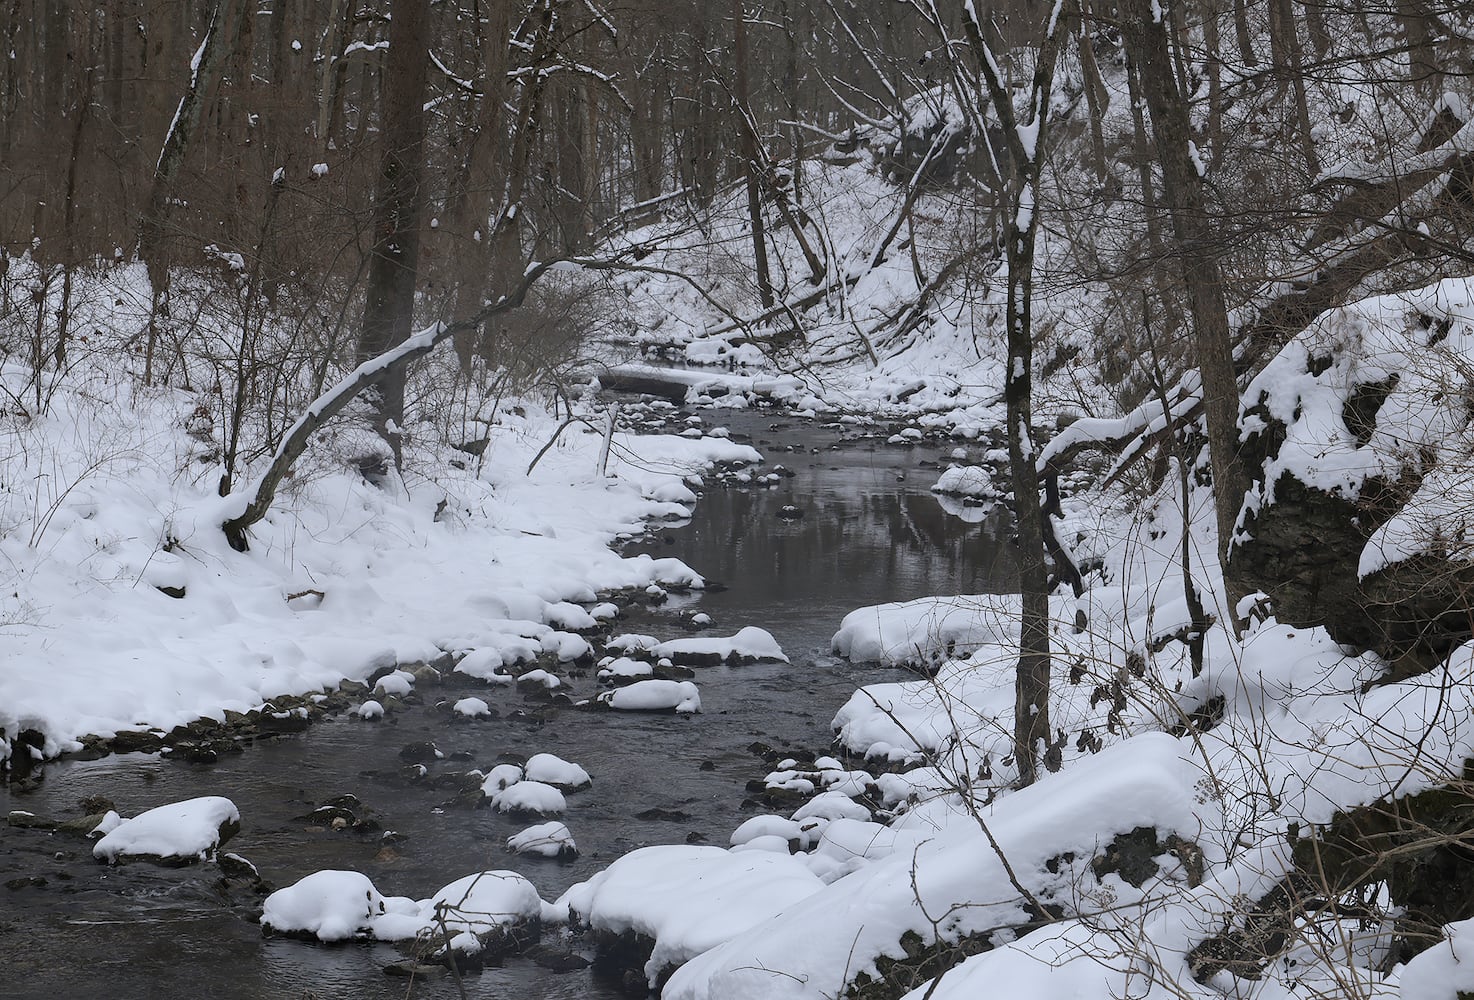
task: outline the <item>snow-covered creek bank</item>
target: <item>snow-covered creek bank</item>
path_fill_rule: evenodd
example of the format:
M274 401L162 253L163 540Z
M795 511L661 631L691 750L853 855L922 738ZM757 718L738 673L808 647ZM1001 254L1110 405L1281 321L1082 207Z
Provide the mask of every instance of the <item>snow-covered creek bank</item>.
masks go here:
M705 634L729 635L750 624L770 630L793 663L698 669L703 714L683 716L550 709L509 689L451 685L420 690L424 703L372 724L341 714L298 734L265 740L213 764L190 764L139 753L49 764L38 790L21 795L0 788L0 809L73 816L85 796L105 796L127 815L192 796L226 795L239 807L243 827L227 849L250 860L274 887L326 868L362 870L382 891L421 897L465 873L494 867L520 870L548 900L638 846L692 842L725 846L732 830L756 811L743 787L770 769L750 744L826 750L830 718L857 685L898 675L846 663L828 654L829 640L844 614L859 606L938 593L978 593L1006 588L1012 576L999 519L970 524L945 513L929 489L953 444L897 447L869 441L840 444L843 434L763 413L707 413L707 425L723 424L796 474L770 489L709 486L689 525L656 527L628 550L678 558L727 589L675 597L661 608L634 610L615 630L681 637L682 619L698 609L714 619ZM0 938L8 959L0 996L67 996L102 990L115 997L405 997L406 981L384 976L382 967L400 956L388 945L323 946L263 936L251 918L261 899L239 883L225 889L215 864L172 869L137 863L111 868L93 862L90 841L12 828L0 840ZM437 771L489 768L503 754L555 753L588 769L593 787L570 795L564 816L582 853L571 863L508 854L505 839L527 825L492 811L448 805L456 790L404 779L402 749L427 740L451 756ZM468 996L597 997L618 995L586 970L556 975L526 958L466 979ZM315 807L346 794L382 829L366 837L303 819ZM431 705L469 695L484 698L499 717L450 725ZM455 997L456 985L448 977L413 984L413 996ZM596 685L592 670L571 679L575 695L588 698ZM785 504L803 511L800 519L779 518Z

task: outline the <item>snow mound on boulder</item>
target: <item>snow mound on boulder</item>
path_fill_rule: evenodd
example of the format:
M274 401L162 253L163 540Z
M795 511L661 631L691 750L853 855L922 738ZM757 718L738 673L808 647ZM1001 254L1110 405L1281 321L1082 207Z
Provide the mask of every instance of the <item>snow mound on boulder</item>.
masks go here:
M525 776L528 781L541 782L565 790L571 790L585 787L591 784L592 780L588 772L578 764L572 763L550 753L537 753L527 760L525 771Z
M730 637L702 637L671 640L657 645L652 649L655 656L670 659L674 662L700 664L767 662L790 662L769 631L749 625Z
M94 845L94 857L113 863L123 857L139 857L176 860L205 859L213 856L219 846L239 829L240 814L231 799L219 796L206 796L160 806L121 822Z
M701 712L701 702L698 688L693 682L653 679L636 682L598 695L598 702L612 709L635 711L662 711L673 710L681 715Z
M847 614L831 641L834 653L856 662L877 661L886 664L927 664L943 658L965 655L986 644L1010 645L1018 643L1019 598L1015 595L986 594L919 598L915 600L860 608Z

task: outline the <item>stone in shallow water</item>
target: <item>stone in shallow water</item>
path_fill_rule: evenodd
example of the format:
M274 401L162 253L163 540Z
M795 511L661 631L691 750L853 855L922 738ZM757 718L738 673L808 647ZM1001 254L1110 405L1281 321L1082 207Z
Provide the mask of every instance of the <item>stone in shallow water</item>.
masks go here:
M124 858L136 858L167 862L185 863L213 856L217 849L240 829L240 813L229 799L219 796L206 796L160 806L123 821L103 837L94 847L94 856L100 860L114 863Z

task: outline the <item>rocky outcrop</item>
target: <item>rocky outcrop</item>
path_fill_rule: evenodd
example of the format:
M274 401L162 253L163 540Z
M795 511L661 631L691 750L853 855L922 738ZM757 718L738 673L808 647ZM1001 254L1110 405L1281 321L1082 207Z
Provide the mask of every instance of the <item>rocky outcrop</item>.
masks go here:
M1474 567L1471 560L1470 461L1474 446L1469 397L1474 350L1474 312L1462 283L1445 283L1414 292L1378 297L1328 313L1283 349L1249 386L1241 419L1244 457L1257 479L1246 500L1231 554L1237 573L1267 594L1279 621L1299 626L1322 625L1337 642L1376 652L1392 662L1394 676L1427 670L1474 633Z

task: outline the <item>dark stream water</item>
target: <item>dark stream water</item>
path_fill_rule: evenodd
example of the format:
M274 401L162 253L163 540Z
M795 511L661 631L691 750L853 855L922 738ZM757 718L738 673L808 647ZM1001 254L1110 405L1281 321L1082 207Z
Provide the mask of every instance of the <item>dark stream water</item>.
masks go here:
M20 795L0 786L0 809L74 818L85 795L106 795L124 815L201 794L228 795L240 809L244 827L226 848L247 858L278 888L323 867L366 872L383 893L423 898L463 874L488 868L518 869L550 900L635 847L697 839L724 846L732 829L757 810L744 802L743 786L769 769L748 747L753 741L824 751L832 715L858 685L898 674L845 663L828 654L828 641L845 613L859 606L932 594L1003 590L1014 576L1000 518L969 524L945 513L928 490L938 472L921 464L944 456L954 445L894 448L760 412L702 413L709 425L724 424L797 474L772 490L709 487L690 524L658 527L628 549L678 557L728 589L676 599L661 609L636 611L616 629L676 638L679 616L697 606L713 617L712 635L756 624L774 633L793 664L698 670L704 713L696 717L563 711L546 720L508 718L514 708L529 708L515 692L452 686L420 690L427 703L476 693L502 712L498 720L451 726L429 708L407 710L378 725L338 716L297 735L266 739L208 766L136 754L50 764L39 790ZM241 889L222 894L215 865L170 869L140 863L108 868L92 862L89 843L59 834L0 827L0 997L378 998L458 996L451 979L408 982L382 973L400 955L384 945L323 946L262 936L248 914L257 899ZM551 752L586 766L594 787L571 795L565 820L583 852L573 863L508 855L504 840L525 825L490 811L447 806L451 792L399 780L401 747L427 738L474 759L441 768L489 767L501 752ZM620 994L586 970L557 976L524 958L466 979L469 997L612 998ZM378 840L309 827L300 817L321 801L352 792L384 826L407 836L385 854ZM775 516L784 504L799 506L805 517L789 522ZM591 675L572 681L579 697L593 692ZM637 819L651 809L664 818Z

